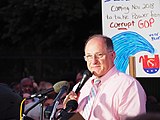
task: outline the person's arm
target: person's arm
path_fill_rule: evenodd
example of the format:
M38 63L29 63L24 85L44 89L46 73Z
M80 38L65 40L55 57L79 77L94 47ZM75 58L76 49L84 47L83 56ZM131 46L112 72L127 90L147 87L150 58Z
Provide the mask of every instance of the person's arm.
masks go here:
M127 116L137 116L139 114L145 113L146 111L146 106L145 108L146 102L146 96L144 91L140 84L138 82L134 82L125 90L121 100L118 112L119 112L119 115L122 120Z

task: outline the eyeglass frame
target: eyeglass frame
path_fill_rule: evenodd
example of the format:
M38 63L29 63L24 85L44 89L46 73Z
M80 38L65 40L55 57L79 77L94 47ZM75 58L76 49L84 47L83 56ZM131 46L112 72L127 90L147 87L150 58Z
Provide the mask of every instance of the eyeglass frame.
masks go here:
M89 54L90 55L85 55L84 58L85 61L89 61L89 62L93 60L93 58L95 58L99 60L103 58L107 53L109 53L113 52L113 50L109 50L109 51L105 53L101 53L99 52L93 55ZM90 58L91 59L88 58L89 56Z

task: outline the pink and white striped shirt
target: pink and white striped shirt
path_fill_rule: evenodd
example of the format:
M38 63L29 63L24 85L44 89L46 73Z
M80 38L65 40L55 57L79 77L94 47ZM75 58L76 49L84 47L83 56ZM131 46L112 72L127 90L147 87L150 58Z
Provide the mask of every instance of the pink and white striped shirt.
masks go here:
M88 120L125 120L125 118L131 116L135 116L146 112L146 95L144 90L138 81L132 77L128 75L118 71L114 66L109 72L100 78L101 82L98 88L98 92L95 99L93 104L92 111ZM78 103L79 105L77 111L78 112L84 117L83 115L83 111L85 106L87 102L87 98L90 92L92 86L92 82L91 82L95 77L96 76L92 76L85 84L80 91L80 94L78 99ZM73 91L75 91L78 84L73 88Z

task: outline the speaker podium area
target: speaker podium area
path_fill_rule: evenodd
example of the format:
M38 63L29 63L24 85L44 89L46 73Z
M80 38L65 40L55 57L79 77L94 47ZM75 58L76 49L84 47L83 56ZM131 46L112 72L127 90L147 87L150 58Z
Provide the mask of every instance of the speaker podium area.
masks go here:
M76 113L68 120L85 120L80 113Z

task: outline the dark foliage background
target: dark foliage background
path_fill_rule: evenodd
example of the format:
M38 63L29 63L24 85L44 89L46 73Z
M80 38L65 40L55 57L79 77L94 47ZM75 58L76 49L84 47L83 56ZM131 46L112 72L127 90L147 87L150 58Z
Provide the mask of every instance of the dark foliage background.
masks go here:
M91 35L95 33L102 33L101 4L101 0L0 0L0 70L0 82L12 83L14 81L20 81L24 77L29 76L33 76L36 81L45 80L55 83L56 82L63 79L74 80L76 72L82 69L86 69L86 64L83 59L84 52L83 54L84 41ZM159 78L137 78L141 83L148 95L152 95L159 96Z
M15 80L19 80L23 77L28 76L34 76L35 80L55 80L68 78L70 79L74 79L74 75L78 70L87 68L83 58L83 54L84 40L90 35L94 33L101 33L101 5L100 1L94 0L90 1L80 0L7 0L0 0L0 41L1 41L0 48L0 68L1 66L0 78L1 80L10 82Z

